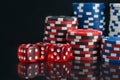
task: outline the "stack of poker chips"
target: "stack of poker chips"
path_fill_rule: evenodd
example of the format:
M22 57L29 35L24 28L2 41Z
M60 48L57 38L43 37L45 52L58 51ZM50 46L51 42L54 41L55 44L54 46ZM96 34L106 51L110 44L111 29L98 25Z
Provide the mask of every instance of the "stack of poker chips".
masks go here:
M81 29L89 29L87 28L92 29L94 29L99 30L103 32L103 35L106 35L104 26L105 24L104 19L105 21L104 13L104 9L105 7L103 3L73 3L73 8L74 14L78 19L78 24L79 22L78 28Z
M99 80L99 74L100 74L98 70L99 70L99 67L97 61L73 61L72 63L72 67L70 72L70 76L69 76L68 80Z
M100 74L100 78L101 76L100 80L120 80L120 64L113 64L105 62L106 63L101 63L101 67L100 72L101 70Z
M78 22L76 17L64 16L50 16L46 17L45 23L46 23L44 31L44 37L43 41L45 42L54 43L66 43L66 38L67 28L69 27L73 27L77 28Z
M120 3L110 3L109 7L110 5L110 16L109 29L109 36L115 36L120 37Z
M100 54L99 49L101 47L99 47L101 39L102 32L98 30L86 29L77 29L69 28L67 34L67 40L68 44L70 44L72 48L73 52L73 53L72 55L74 60L81 60L85 61L86 59L86 61L93 60L97 60L99 56L99 52Z
M101 60L106 62L115 63L120 63L120 37L114 37L110 36L112 37L106 37L102 39L101 50Z

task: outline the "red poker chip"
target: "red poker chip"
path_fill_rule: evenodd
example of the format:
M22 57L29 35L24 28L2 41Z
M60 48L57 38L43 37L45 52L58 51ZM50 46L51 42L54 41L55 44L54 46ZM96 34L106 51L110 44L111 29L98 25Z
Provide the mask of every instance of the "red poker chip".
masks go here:
M66 38L66 36L60 36L56 35L44 34L44 37L53 38Z
M44 34L56 35L61 36L66 36L66 34L61 32L61 33L56 32L58 33L54 32L45 31Z
M120 54L120 51L114 51L105 49L101 49L102 53L103 52L113 53Z
M46 22L44 23L51 24L78 24L78 21L56 21L46 20Z
M52 38L44 37L44 40L48 40L59 41L66 41L66 38Z
M88 57L90 58L86 57L88 58L82 57L74 57L74 61L75 60L87 61L92 60L90 61L94 60L97 60L99 58L95 57Z
M120 48L120 45L118 44L111 44L103 42L102 41L102 45L112 47L116 47Z
M85 39L87 40L83 39L79 39L67 38L67 41L71 41L80 42L99 42L101 40L99 39Z
M88 29L80 29L68 28L68 29L67 33L71 35L75 35L88 36L98 36L102 35L102 32L98 30Z
M71 47L78 48L98 48L98 45L77 45L71 44Z
M101 55L103 58L107 58L111 60L120 60L120 57L115 57L111 56Z
M50 29L62 30L67 30L67 27L62 27L50 26L45 26L45 28Z
M45 40L45 39L42 41L54 44L58 43L65 44L66 44L66 41L61 41L49 40Z

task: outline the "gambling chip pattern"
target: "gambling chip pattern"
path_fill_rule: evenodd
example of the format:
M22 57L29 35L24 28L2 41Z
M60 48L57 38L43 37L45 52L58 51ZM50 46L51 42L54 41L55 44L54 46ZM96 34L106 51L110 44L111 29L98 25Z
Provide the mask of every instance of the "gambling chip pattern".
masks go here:
M104 36L106 35L105 28L104 29L105 23L104 11L105 5L102 3L73 3L73 8L74 14L78 19L78 24L79 22L78 28L80 29L84 29L82 28L87 29L94 29L102 31Z
M44 31L44 37L43 41L45 42L54 43L66 43L66 38L67 28L69 27L73 27L77 28L78 24L78 21L76 17L64 16L47 16L45 22L46 23Z
M101 50L101 60L106 62L115 63L120 63L120 55L119 57L120 53L120 37L106 37L102 39Z
M109 36L115 36L120 37L120 4L118 3L110 3L109 7L110 5L110 16L109 29Z
M100 44L102 33L102 32L98 30L86 29L81 29L69 28L67 34L67 43L71 45L73 52L72 57L73 55L74 60L81 60L79 61L84 60L82 61L96 60L98 59L99 51L98 49L101 47L99 46Z

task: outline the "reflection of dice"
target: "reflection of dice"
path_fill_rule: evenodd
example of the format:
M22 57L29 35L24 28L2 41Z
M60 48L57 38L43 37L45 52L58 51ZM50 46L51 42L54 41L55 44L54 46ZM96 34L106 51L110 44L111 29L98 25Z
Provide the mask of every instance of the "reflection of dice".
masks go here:
M52 62L48 61L47 64L49 68L48 69L48 75L50 76L51 75L55 77L57 78L55 79L59 78L63 78L64 76L64 78L68 76L71 68L70 64L67 62L60 63L58 62Z
M38 63L19 63L18 66L18 75L22 78L23 78L27 79L36 77L39 73L39 67Z
M72 49L71 51L71 46L67 44L54 44L49 48L48 55L48 60L60 62L68 61L70 57L71 53Z
M48 67L46 61L41 61L37 62L39 63L39 75L41 76L45 76L48 71Z
M25 62L33 62L37 61L39 56L39 51L40 53L38 46L34 44L21 44L18 49L18 57L20 61Z
M52 44L44 42L39 42L41 43L36 43L37 46L39 46L40 54L39 53L40 57L39 55L39 60L45 60L47 57L48 53L48 49Z

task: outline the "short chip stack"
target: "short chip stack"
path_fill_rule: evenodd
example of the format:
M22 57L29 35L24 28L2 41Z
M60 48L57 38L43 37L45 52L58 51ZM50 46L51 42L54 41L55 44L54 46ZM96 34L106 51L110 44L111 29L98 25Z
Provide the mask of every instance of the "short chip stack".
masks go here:
M110 3L109 7L110 5L110 16L109 29L109 36L115 36L120 37L120 3Z
M101 63L101 71L100 69L101 73L101 77L100 80L120 80L120 65L118 64L105 63L107 62L103 63Z
M90 61L88 62L84 61L86 62L82 61L73 61L72 64L71 72L70 73L70 78L69 76L68 80L99 80L99 76L98 78L99 74L98 69L100 67L97 65L97 61Z
M44 37L43 41L45 42L54 43L66 43L66 38L67 28L69 27L73 27L77 28L78 22L76 17L64 16L48 16L47 18L46 16L45 24L46 22L44 33Z
M98 59L99 49L99 45L101 38L102 32L98 30L86 29L77 29L69 28L67 34L67 40L68 44L70 44L72 48L73 52L73 56L75 60L84 60L82 61L86 60L88 61L91 60L96 60Z
M103 3L73 3L73 8L74 14L78 19L78 24L79 22L78 28L80 29L84 29L82 28L86 29L90 28L88 29L94 29L99 30L103 32L103 35L107 35L105 33L105 28L104 27L105 23L104 19L105 21L104 13L104 9L105 7Z
M115 63L120 63L120 37L114 37L110 36L112 37L106 37L102 39L101 50L101 60L106 62Z

